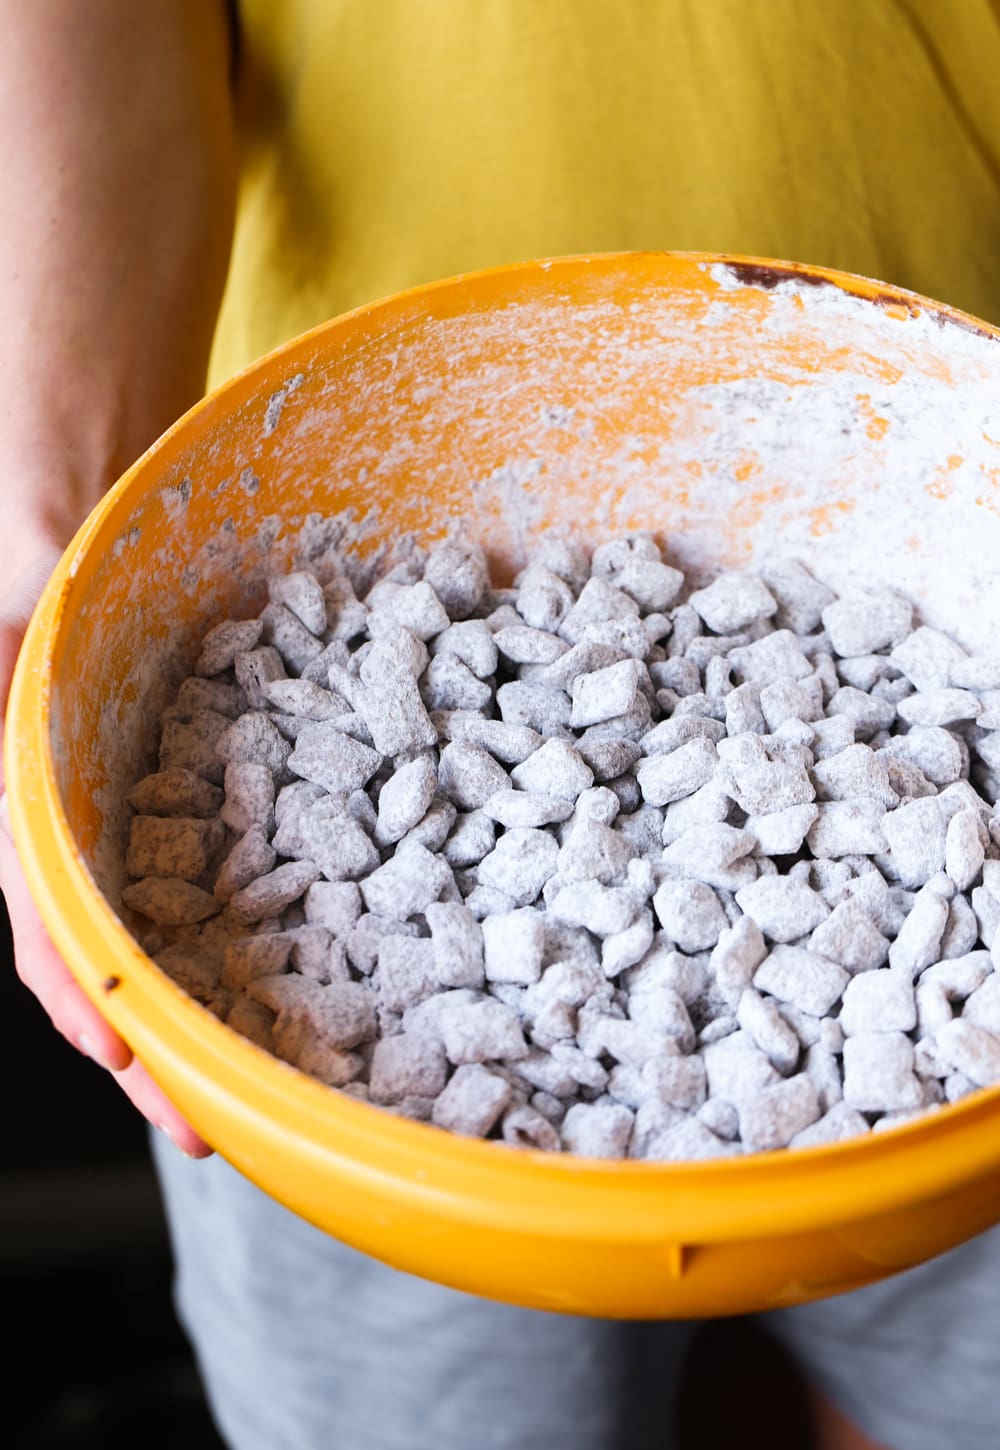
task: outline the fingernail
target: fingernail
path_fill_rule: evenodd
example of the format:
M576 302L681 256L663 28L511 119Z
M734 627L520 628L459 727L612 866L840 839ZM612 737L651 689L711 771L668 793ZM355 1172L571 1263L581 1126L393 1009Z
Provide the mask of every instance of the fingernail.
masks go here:
M193 1160L195 1155L189 1152L181 1145L168 1127L163 1122L157 1122L155 1126L168 1140L175 1149L184 1157Z
M78 1045L83 1053L98 1065L108 1071L113 1071L111 1065L102 1058L97 1052L87 1034L81 1034L78 1039Z

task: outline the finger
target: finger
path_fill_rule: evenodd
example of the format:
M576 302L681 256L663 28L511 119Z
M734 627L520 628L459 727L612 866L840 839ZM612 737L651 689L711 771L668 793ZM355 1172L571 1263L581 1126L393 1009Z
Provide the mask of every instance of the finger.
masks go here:
M94 1006L60 957L38 915L11 842L0 829L0 885L6 902L15 948L15 967L21 980L39 1001L57 1029L71 1044L110 1070L121 1071L132 1061L131 1050Z
M138 1111L189 1157L204 1158L214 1151L173 1106L128 1046L93 1005L59 955L43 925L22 872L5 817L0 820L0 886L6 902L15 944L15 967L23 983L35 995L59 1032L75 1047L112 1072L115 1080ZM25 629L60 553L55 549L40 556L15 582L0 601L0 722ZM0 764L0 792L4 778Z
M214 1151L186 1120L162 1092L139 1059L135 1057L125 1070L114 1074L115 1080L138 1111L154 1126L167 1135L177 1148L187 1156L197 1158L209 1157Z
M11 583L0 596L0 622L19 628L22 635L49 578L61 558L61 551L53 547L40 550L36 557Z
M213 1151L164 1095L124 1041L97 1010L64 964L35 911L10 841L0 831L0 881L8 907L15 944L15 965L22 982L35 995L59 1032L68 1042L110 1072L132 1103L155 1126L160 1127L187 1156L204 1157Z
M60 557L59 551L51 549L42 552L11 584L0 596L0 710L3 705L17 652L29 622L46 584Z

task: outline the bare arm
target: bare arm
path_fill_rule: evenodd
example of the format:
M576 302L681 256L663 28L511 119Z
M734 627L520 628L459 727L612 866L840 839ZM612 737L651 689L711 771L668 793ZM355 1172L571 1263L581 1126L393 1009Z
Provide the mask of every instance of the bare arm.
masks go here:
M230 83L232 43L224 0L0 0L0 195L0 507L5 545L0 553L0 711L5 704L11 673L28 615L58 554L109 484L202 393L210 344L228 263L235 189L235 145ZM0 882L12 921L19 974L66 1038L115 1070L132 1100L190 1151L206 1151L78 988L40 927L8 837L0 829Z

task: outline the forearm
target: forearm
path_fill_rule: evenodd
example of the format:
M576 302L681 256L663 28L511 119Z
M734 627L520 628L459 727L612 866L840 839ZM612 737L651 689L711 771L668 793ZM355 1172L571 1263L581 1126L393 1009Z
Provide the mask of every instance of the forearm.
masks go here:
M13 0L0 0L0 169L4 204L0 232L0 511L6 546L0 557L0 593L43 549L64 544L105 489L140 452L200 395L229 255L235 182L235 150L230 85L230 40L225 0Z

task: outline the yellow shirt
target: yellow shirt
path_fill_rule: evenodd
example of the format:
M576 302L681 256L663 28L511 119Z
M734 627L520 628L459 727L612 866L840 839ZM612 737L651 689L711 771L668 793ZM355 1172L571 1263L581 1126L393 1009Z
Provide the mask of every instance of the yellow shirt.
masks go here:
M642 249L717 250L827 264L905 286L1000 322L1000 0L240 0L239 104L244 150L240 205L232 265L212 362L212 384L289 337L351 307L409 285L485 266L565 253Z

